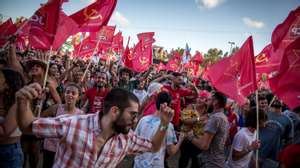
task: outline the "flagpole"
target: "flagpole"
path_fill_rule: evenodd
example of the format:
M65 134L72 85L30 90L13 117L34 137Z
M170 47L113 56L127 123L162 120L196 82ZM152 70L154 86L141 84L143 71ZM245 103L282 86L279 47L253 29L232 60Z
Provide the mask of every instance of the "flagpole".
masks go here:
M98 46L100 42L100 39L98 39L96 46L93 52L87 67L86 68L83 75L81 79L81 83L83 81L90 66L92 61L92 57L95 55L98 50Z
M48 75L49 67L50 63L49 65L50 61L49 62L51 55L52 57L52 45L50 48L49 55L47 58L46 56L47 64L44 78L43 85L42 89L44 90L46 87ZM42 106L44 101L43 99L39 101L41 102L40 103L38 109L38 118L40 118L41 110L42 112Z
M258 96L258 90L256 90L256 114L257 112L256 120L257 124L256 122L256 140L259 140L259 111ZM258 166L259 152L259 151L257 148L256 152L256 156L255 160L256 168L258 168L259 164Z
M269 109L275 100L276 96L273 96L273 97L269 105Z

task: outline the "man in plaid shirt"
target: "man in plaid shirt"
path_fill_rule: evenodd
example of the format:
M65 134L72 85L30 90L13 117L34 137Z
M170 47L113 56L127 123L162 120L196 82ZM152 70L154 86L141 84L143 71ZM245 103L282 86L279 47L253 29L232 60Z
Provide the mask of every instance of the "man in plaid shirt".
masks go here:
M40 84L34 83L23 88L16 93L17 115L17 121L23 132L33 134L39 137L50 138L59 138L60 142L56 154L55 159L54 168L73 167L71 168L94 167L108 168L116 167L127 154L137 154L145 152L158 152L165 137L169 123L173 116L173 110L165 104L161 104L161 113L160 118L161 122L159 128L151 140L139 137L131 130L132 126L136 124L139 108L138 98L133 94L127 91L120 89L112 89L104 99L104 104L103 113L98 113L86 115L68 116L60 116L56 118L35 118L30 109L30 101L39 97L43 93Z

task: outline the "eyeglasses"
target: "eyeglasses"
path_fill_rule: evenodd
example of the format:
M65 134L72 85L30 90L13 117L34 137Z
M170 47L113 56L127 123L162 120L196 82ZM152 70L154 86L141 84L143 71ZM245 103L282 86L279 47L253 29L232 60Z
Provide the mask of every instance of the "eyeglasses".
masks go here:
M139 112L132 112L130 113L132 118L133 119L134 119L138 117L139 116Z

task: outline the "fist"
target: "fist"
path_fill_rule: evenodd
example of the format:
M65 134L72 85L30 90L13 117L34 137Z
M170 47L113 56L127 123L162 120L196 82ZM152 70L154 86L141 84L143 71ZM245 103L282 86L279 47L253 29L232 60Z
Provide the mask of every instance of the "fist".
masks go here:
M16 95L16 99L17 101L24 100L32 100L38 98L42 93L42 89L40 85L41 84L36 83L32 83L32 84L25 86L17 92L16 91L15 97Z
M250 146L251 151L252 150L255 150L260 148L260 140L256 140L252 142Z
M174 115L174 110L169 107L166 103L162 104L160 106L160 115L161 123L164 125L170 124L169 123L172 119Z

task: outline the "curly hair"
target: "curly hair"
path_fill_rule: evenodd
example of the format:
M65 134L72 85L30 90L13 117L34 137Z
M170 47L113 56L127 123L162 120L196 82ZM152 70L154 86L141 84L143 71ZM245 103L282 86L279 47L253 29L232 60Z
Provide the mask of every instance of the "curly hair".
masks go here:
M5 96L4 102L4 106L6 111L7 110L8 111L11 106L15 103L15 93L24 86L24 80L21 74L18 72L11 69L5 68L1 69L0 69L3 74L5 78L5 81L6 83L9 87L5 93L4 98Z

